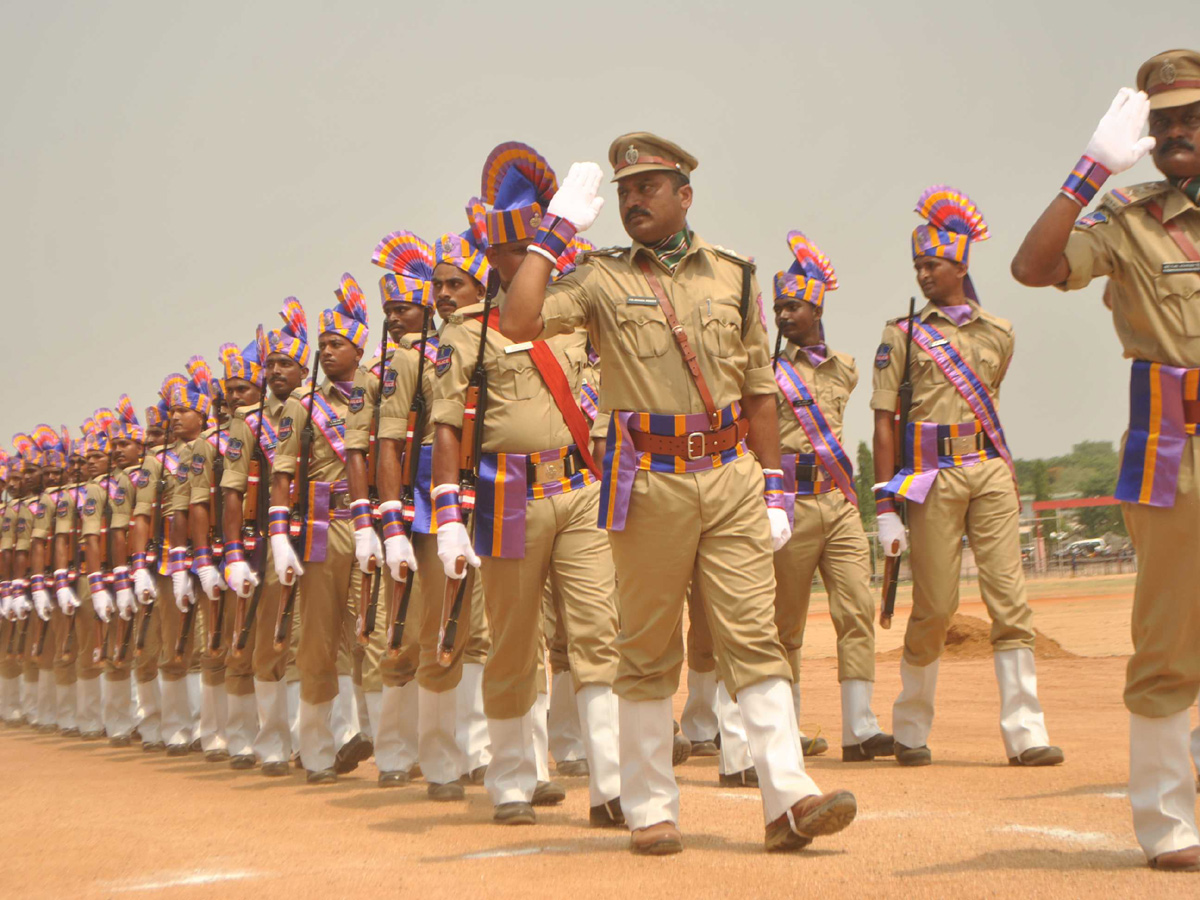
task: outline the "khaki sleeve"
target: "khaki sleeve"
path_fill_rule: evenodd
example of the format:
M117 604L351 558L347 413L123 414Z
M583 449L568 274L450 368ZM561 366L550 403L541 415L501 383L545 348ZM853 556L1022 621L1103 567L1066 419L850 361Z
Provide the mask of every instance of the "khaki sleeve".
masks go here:
M279 425L279 441L273 464L273 472L294 476L297 472L300 447L300 434L307 421L307 412L301 403L294 397L289 397L283 408Z
M14 543L14 549L19 552L24 552L30 549L32 540L33 524L33 514L28 505L23 503L17 519L17 533Z
M245 492L248 479L250 464L255 452L255 435L244 418L234 418L228 425L229 442L224 456L223 471L220 485L220 489L231 489L241 493Z
M761 294L756 275L752 275L750 285L750 303L746 314L749 321L743 323L743 342L748 354L748 363L742 390L743 396L766 395L773 395L779 390L771 366L771 355Z
M11 550L13 546L14 536L13 517L6 510L0 522L0 550Z
M1120 258L1128 251L1124 229L1111 218L1092 225L1077 225L1071 233L1064 254L1069 267L1068 279L1056 286L1061 290L1078 290L1088 285L1093 279L1113 274Z
M208 439L202 436L193 443L192 450L192 460L189 469L188 491L190 505L208 505L210 498L210 492L213 482L213 462L216 451Z
M857 368L856 361L852 358L847 362L846 371L847 395L852 394L856 388L859 381L859 375Z
M56 535L60 534L69 535L74 526L76 497L75 491L79 488L69 488L62 491L56 505L54 531Z
M190 508L190 491L189 484L193 452L193 446L189 444L181 447L179 451L179 462L171 486L170 502L167 508L170 513L185 512Z
M408 415L417 386L417 372L421 362L418 354L411 351L400 351L394 358L384 386L380 412L379 437L402 442L406 440L407 424ZM427 359L424 364L427 368L432 365Z
M903 373L905 344L901 330L895 324L890 324L885 327L881 342L876 352L873 373L873 390L869 406L874 410L892 411L896 409L898 398L898 389Z
M45 540L53 533L54 505L55 499L53 494L49 492L44 492L40 499L38 514L34 516L32 533L31 538L37 540Z
M365 368L360 368L355 374L346 421L344 444L346 449L365 452L369 449L370 430L376 401L380 394L378 377Z
M118 488L116 495L112 500L112 509L111 527L115 529L123 529L128 527L132 512L133 504L133 490L132 483L125 472L118 472L115 476Z
M461 429L463 421L465 396L472 368L478 353L480 336L464 325L448 324L444 329L440 339L438 368L435 382L431 418L434 423L449 425ZM447 354L448 361L443 368L443 356Z
M157 457L151 457L149 453L140 471L144 474L138 478L142 483L136 490L136 497L132 516L152 517L157 494L159 475L161 468Z
M598 274L598 264L585 261L565 276L547 287L542 309L543 329L542 338L564 333L569 333L587 324L591 317L591 298Z
M84 536L99 535L101 531L103 510L105 503L105 489L100 485L93 482L87 485L80 534Z

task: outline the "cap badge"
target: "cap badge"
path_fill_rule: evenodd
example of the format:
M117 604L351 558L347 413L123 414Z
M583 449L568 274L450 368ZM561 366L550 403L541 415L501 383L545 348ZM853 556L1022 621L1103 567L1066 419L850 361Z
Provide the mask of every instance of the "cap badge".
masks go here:
M535 229L539 227L542 221L542 217L539 213L535 211L530 218L530 226Z
M631 144L624 154L625 162L629 165L635 164L639 158L639 152L634 145Z
M444 239L442 249L444 254L449 254L453 253L454 247L452 236L448 235Z
M1177 76L1176 69L1172 61L1169 60L1164 62L1160 74L1161 79L1164 84L1170 85L1174 83Z

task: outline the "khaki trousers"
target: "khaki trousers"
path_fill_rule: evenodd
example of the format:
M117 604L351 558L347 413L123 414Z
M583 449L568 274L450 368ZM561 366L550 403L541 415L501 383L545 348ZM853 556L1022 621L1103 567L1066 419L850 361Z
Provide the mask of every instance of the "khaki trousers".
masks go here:
M910 536L910 560L913 576L913 605L905 636L904 659L911 665L925 668L940 657L951 617L958 608L963 534L967 535L976 559L981 596L993 622L990 637L994 651L1034 647L1032 613L1027 601L1019 540L1019 504L1011 474L1003 460L996 458L973 466L941 469L923 503L906 503Z
M818 569L827 592L830 613L837 637L838 680L874 681L874 600L870 590L869 549L858 510L839 489L822 495L797 497L794 506L794 526L792 539L773 557L776 582L775 621L796 682L800 679L801 651L810 601L812 580Z
M419 582L425 573L409 573L412 587L409 593L409 603L397 657L387 656L387 631L390 624L389 617L392 611L392 602L395 585L389 570L385 566L381 586L376 628L372 641L372 648L377 642L380 659L378 664L379 682L369 680L364 669L363 690L380 690L384 687L402 687L416 678L420 651L420 631L422 592ZM395 596L395 603L399 605L400 597Z
M406 631L417 625L419 648L417 679L420 687L435 693L441 693L456 688L461 678L465 652L479 621L484 617L481 579L477 578L474 569L468 567L467 574L469 581L459 620L452 660L448 666L443 667L437 661L437 646L443 611L446 580L442 564L437 555L436 535L414 534L412 538L420 576L414 588L414 596L419 590L420 594L416 620L410 612Z
M299 615L301 626L296 658L300 674L301 700L311 704L330 702L338 695L338 675L351 675L353 671L353 640L354 616L362 575L355 562L351 522L347 520L330 521L327 537L327 556L325 561L303 563L305 571L300 578Z
M567 637L563 621L562 607L563 603L562 593L552 572L546 583L543 595L543 624L546 646L548 651L551 670L551 674L555 675L571 671L567 645Z
M607 537L596 525L599 508L600 484L595 483L575 491L527 502L525 557L518 559L482 558L483 589L492 638L492 649L484 669L484 709L489 719L507 719L522 716L532 707L540 688L545 689L545 678L538 679L538 661L544 650L542 602L547 578L552 576L563 591L563 617L568 643L568 656L576 690L590 684L612 685L617 672L617 617L612 560Z
M247 642L247 652L252 651L253 679L266 682L293 681L298 679L298 673L294 673L296 651L300 635L299 618L300 585L295 586L296 595L283 649L277 651L274 646L275 625L284 596L284 591L275 572L272 555L268 552L265 574L264 589L261 596L250 638Z
M100 645L101 636L105 633L105 627L96 616L86 576L80 576L76 583L76 594L80 604L74 615L74 634L73 641L77 650L75 661L76 675L78 679L89 680L99 677L106 667L104 662L95 662L94 653Z
M157 680L162 644L162 634L161 621L164 605L173 601L170 597L170 582L165 578L155 577L155 588L158 593L151 612L139 603L138 611L134 626L135 630L131 643L130 655L136 679L139 683L147 683ZM146 631L146 636L142 651L138 654L136 642L143 618L148 614L152 616Z
M1125 522L1137 555L1138 567L1131 627L1134 651L1128 663L1124 701L1131 713L1149 718L1163 718L1187 709L1195 703L1200 689L1200 551L1200 442L1196 437L1191 437L1185 446L1181 462L1174 505L1168 508L1122 503Z
M636 701L667 699L677 691L683 658L682 617L688 583L694 578L703 597L707 623L731 694L771 678L791 679L791 672L774 623L775 585L768 518L762 497L763 475L755 459L750 455L711 471L682 474L639 471L634 480L625 529L608 533L617 574L621 630L618 645L620 660L614 691L623 698Z
M159 670L165 681L176 681L184 678L196 663L197 628L193 626L192 634L185 647L185 652L182 659L176 661L176 646L182 628L183 616L175 602L170 579L163 577L158 580L158 595L154 616L158 628L160 643Z

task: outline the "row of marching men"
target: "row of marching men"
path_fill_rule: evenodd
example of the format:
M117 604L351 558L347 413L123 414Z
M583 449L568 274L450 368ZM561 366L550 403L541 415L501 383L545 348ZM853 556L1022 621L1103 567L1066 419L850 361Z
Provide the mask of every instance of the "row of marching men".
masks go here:
M42 726L128 743L136 726L145 747L183 755L198 742L208 759L283 776L295 750L310 784L329 783L374 754L381 786L404 786L420 771L431 800L462 799L465 784L483 783L501 824L534 823L534 806L564 798L548 771L548 717L558 723L559 771L588 774L591 826L630 827L634 852L663 855L683 849L673 766L694 749L718 755L722 784L762 788L767 850L797 850L850 824L858 807L850 791L820 792L802 763L828 743L800 732L800 655L812 579L821 570L838 636L843 761L895 756L902 765L928 765L938 658L957 596L957 578L931 581L909 628L894 740L872 712L875 654L868 543L858 514L852 466L841 442L842 414L859 377L852 357L828 348L821 316L838 279L828 258L800 231L787 235L791 264L772 281L779 340L771 355L752 262L700 238L686 225L696 158L655 134L623 134L609 149L631 247L597 251L576 235L598 214L598 167L574 166L562 187L544 158L526 144L502 143L488 156L465 230L427 242L408 230L387 234L373 251L387 333L369 358L367 299L349 274L313 330L296 299L285 300L282 327L221 348L222 378L197 356L166 381L143 429L127 399L92 418L80 447L44 426L18 440L10 469L12 540L5 563L8 658L3 674L4 715L20 715L19 683L29 684L24 715ZM951 574L967 514L996 521L995 534L971 533L989 575L1006 756L1017 766L1062 762L1046 733L1031 662L1033 634L1021 579L1011 461L991 403L1011 357L1011 325L981 310L966 272L967 245L988 236L982 217L964 194L940 185L922 194L912 256L929 304L920 319L892 320L876 355L873 404L888 433L904 381L948 470L914 531L914 568ZM904 453L893 467L890 443L877 497L889 554L907 539L891 503L931 488L939 467ZM690 608L688 706L681 735L669 708L682 669L684 604ZM983 387L962 393L940 369L950 346L949 365L979 371ZM505 314L541 292L548 295L535 327ZM557 715L547 717L547 646Z

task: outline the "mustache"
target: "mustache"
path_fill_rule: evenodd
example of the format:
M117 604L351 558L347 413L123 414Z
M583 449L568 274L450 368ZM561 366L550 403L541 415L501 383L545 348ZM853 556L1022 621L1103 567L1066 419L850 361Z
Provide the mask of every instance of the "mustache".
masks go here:
M625 215L624 221L627 223L634 215L641 215L650 216L651 214L648 210L638 207L632 207Z
M1174 138L1162 144L1161 153L1166 153L1176 149L1182 149L1194 152L1196 149L1195 145L1186 139L1182 138Z

